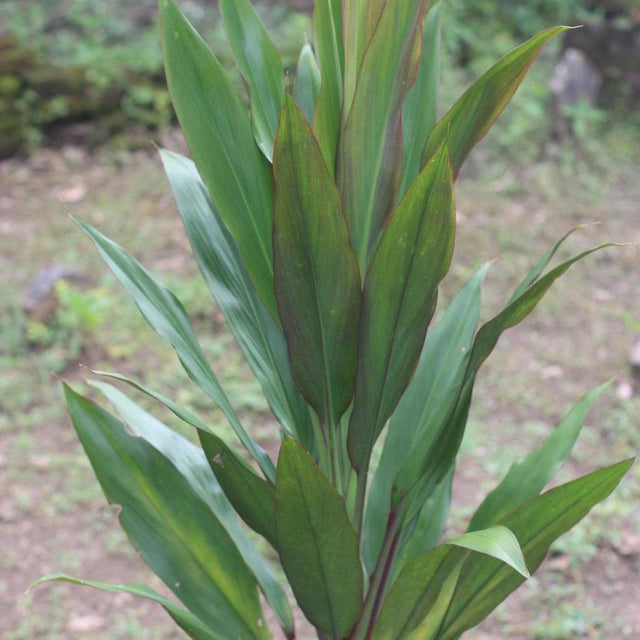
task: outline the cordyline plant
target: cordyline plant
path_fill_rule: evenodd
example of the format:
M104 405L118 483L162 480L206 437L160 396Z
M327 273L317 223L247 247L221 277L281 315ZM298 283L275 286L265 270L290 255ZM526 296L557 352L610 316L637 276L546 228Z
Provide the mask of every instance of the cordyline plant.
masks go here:
M475 378L503 331L525 319L556 280L593 248L543 273L566 235L541 258L500 312L478 329L480 290L487 267L481 268L461 289L430 331L440 283L449 269L455 237L454 181L465 159L508 102L542 47L565 27L546 29L491 67L436 124L439 4L422 0L316 0L312 44L302 47L292 93L287 92L280 57L248 0L219 0L225 27L250 97L250 117L223 69L172 0L160 0L161 31L169 90L195 162L165 150L161 154L197 263L259 383L279 425L280 449L275 463L245 430L198 344L182 304L122 248L86 224L80 223L149 323L171 343L190 378L222 409L245 451L217 436L202 420L166 397L121 375L105 374L157 399L197 431L200 447L172 431L110 384L94 383L116 409L119 419L65 386L72 421L108 500L121 507L120 523L147 563L178 598L169 600L144 585L110 585L58 575L45 577L136 594L160 603L188 635L196 640L269 639L278 624L288 639L296 636L286 591L240 521L265 539L279 559L293 596L321 639L381 640L402 639L452 640L480 622L539 566L550 545L612 491L632 463L629 459L541 493L569 453L599 388L582 398L540 447L515 464L474 513L466 533L440 543L448 512L455 460L464 434Z

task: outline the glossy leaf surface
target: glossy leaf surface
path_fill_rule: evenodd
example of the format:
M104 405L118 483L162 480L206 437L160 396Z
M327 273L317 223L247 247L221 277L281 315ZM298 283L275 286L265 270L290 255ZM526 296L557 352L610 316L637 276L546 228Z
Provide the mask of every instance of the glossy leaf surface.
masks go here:
M276 309L273 291L273 266L271 238L273 191L270 165L255 143L251 124L245 110L218 61L178 8L174 0L160 0L161 35L167 80L173 104L193 156L218 213L235 239L248 271L258 293L269 310L275 317Z
M223 224L212 204L205 186L191 160L174 153L162 151L161 156L190 242L201 272L262 388L266 399L275 416L288 433L294 435L313 451L312 431L309 410L293 381L284 334L274 319L268 312L254 289L234 240Z
M358 369L354 406L349 427L348 445L350 457L356 470L368 465L368 459L375 442L406 388L417 364L430 320L435 308L438 285L448 270L454 246L455 220L452 179L446 146L442 147L413 184L391 217L365 280L359 335Z
M432 132L425 146L423 160L428 159L439 147L444 139L449 144L454 176L456 176L470 151L486 134L496 119L506 106L524 78L530 67L546 43L567 29L561 26L548 29L538 34L514 50L492 67L471 86L438 123Z
M363 597L363 580L356 535L346 510L344 500L327 480L306 451L294 441L285 437L280 452L277 468L276 495L276 526L281 562L299 605L309 620L333 638L345 638L358 617Z
M173 346L185 370L191 379L222 409L241 442L256 460L267 477L274 479L274 467L267 455L247 434L219 383L198 343L189 319L181 303L171 292L160 284L135 260L118 245L84 222L77 222L95 243L108 266L136 303L144 317L155 330Z
M218 629L229 637L260 638L270 637L263 624L255 581L229 535L206 503L191 488L184 478L167 458L144 440L128 435L119 420L65 386L65 392L74 426L106 496L111 503L121 505L120 523L134 545L140 550L145 561L186 606L209 627Z
M293 101L287 97L283 110L275 147L274 170L276 189L274 224L274 257L276 294L280 315L288 345L294 380L301 392L325 424L334 425L347 408L353 394L357 352L357 328L360 305L360 279L356 257L349 243L347 224L341 208L339 194L308 123Z
M202 450L149 414L118 389L108 384L92 381L91 384L103 393L132 432L143 438L169 460L182 475L196 494L207 503L226 530L256 579L260 588L283 628L289 630L293 629L293 617L285 594L273 572L244 530L232 505L220 486ZM99 373L122 381L162 403L182 420L198 429L207 429L200 419L165 396L122 375Z
M283 66L278 52L256 12L249 0L220 0L220 9L236 62L249 88L254 135L257 144L267 159L271 162L273 153L273 144L285 91Z

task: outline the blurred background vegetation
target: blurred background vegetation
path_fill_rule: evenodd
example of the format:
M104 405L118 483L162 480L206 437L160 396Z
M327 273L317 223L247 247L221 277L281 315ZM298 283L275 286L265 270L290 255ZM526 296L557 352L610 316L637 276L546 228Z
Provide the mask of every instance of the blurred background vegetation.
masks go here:
M93 146L115 139L125 145L147 144L148 136L133 133L165 128L173 122L173 113L165 87L157 33L156 0L96 2L92 0L48 0L44 2L0 1L0 158L19 151L26 152L46 142L71 141ZM442 102L444 106L462 87L509 49L541 29L554 24L587 24L581 48L596 71L601 91L582 106L566 106L563 115L576 122L572 129L578 136L586 137L609 130L612 122L637 120L637 109L628 109L634 99L640 98L640 63L639 38L640 0L533 0L517 3L506 0L445 0L443 35L444 53ZM510 148L515 140L527 135L528 156L540 152L550 128L548 80L563 44L555 42L544 55L544 64L536 66L538 81L531 81L518 99L521 109L512 109L508 126L502 127L503 147ZM285 66L293 71L300 45L311 35L310 18L311 0L264 0L256 4L282 54ZM185 11L227 67L233 67L215 0L184 0ZM615 41L630 37L629 47L615 46ZM601 40L592 35L591 28L596 28Z

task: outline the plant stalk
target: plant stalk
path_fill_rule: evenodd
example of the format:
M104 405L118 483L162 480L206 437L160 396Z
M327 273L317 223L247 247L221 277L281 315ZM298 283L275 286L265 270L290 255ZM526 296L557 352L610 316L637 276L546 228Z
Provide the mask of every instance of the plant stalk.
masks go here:
M361 615L349 640L368 640L372 631L384 594L394 561L400 536L401 522L396 511L390 511L384 541L379 557L371 577L368 591L363 606Z

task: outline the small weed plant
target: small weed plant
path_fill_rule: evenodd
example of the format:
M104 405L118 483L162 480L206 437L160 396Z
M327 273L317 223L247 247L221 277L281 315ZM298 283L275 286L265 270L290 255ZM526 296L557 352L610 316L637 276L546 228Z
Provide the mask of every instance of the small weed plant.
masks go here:
M172 345L189 377L224 412L239 442L226 442L201 419L171 399L119 374L104 374L158 400L197 432L199 446L169 429L104 379L93 383L114 406L118 418L65 385L72 421L108 500L120 506L120 522L134 546L177 598L169 599L141 584L111 585L57 574L41 580L60 580L135 594L158 602L190 637L199 640L271 639L279 626L287 639L296 637L289 592L322 640L454 640L478 623L538 568L551 544L612 492L630 466L629 459L542 492L570 452L599 387L580 400L542 445L517 462L475 511L464 534L443 541L456 459L464 433L477 373L505 330L524 320L558 278L599 246L548 269L565 236L545 253L496 315L479 327L480 292L487 265L472 275L431 327L441 282L450 268L455 236L454 182L466 157L505 107L543 46L565 27L548 28L521 45L481 76L440 120L436 118L440 3L423 0L316 0L312 44L303 46L292 87L286 87L280 56L248 0L219 0L226 30L250 97L249 114L219 63L172 0L160 0L161 33L169 91L195 161L165 150L160 153L199 268L260 384L278 425L279 451L274 461L241 423L197 341L186 311L176 297L118 245L87 224L79 223L153 328ZM269 560L278 559L291 591L283 584L247 529L262 537Z

